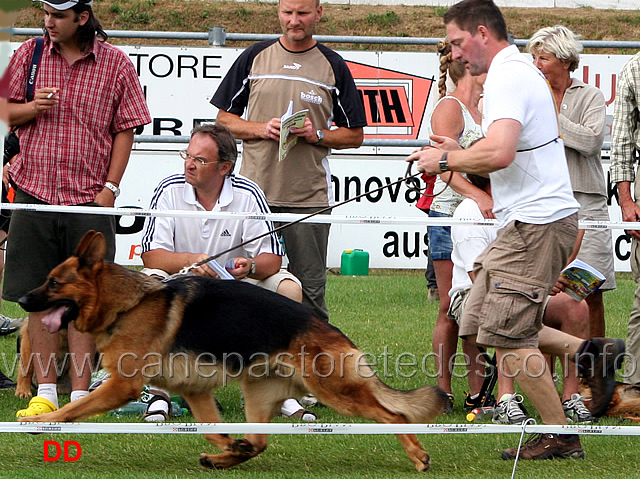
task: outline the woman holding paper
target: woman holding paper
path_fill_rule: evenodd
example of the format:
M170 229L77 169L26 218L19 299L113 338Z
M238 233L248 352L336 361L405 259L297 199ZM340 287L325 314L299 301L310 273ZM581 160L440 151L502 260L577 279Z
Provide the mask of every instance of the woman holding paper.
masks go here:
M581 206L579 220L609 221L606 184L601 162L601 153L605 132L605 101L602 91L570 76L579 65L579 55L583 48L572 31L561 25L541 29L533 35L527 45L528 52L532 54L534 63L546 77L551 87L558 112L559 128L564 144L574 195ZM603 337L605 333L603 291L615 289L616 285L611 232L607 229L589 229L584 231L584 236L576 257L605 275L606 281L600 289L586 298L589 308L590 328L589 337Z

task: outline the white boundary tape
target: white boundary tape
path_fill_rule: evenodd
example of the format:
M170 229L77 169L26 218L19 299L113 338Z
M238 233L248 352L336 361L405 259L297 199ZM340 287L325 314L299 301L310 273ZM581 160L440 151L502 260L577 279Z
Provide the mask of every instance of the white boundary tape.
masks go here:
M292 222L308 215L299 214L273 214L261 215L253 213L170 210L160 210L114 207L115 208L78 206L41 205L14 203L0 203L2 209L46 212L57 213L79 213L105 215L128 216L184 217L243 220L251 219L256 220L266 220L284 222ZM356 224L413 224L439 226L447 226L455 224L464 224L488 226L498 226L497 220L487 219L483 220L471 219L456 219L449 217L410 217L378 216L337 215L318 215L308 218L305 222L315 223ZM640 230L640 222L580 221L578 226L582 229L619 229Z
M249 423L155 423L54 423L0 422L0 433L40 433L111 434L244 434L249 433L272 434L317 434L321 435L376 434L470 434L523 433L523 426L487 424L347 424L297 423L293 424ZM184 217L245 220L249 219L288 222L302 218L307 215L291 214L279 214L257 215L253 213L199 212L176 210L157 210L117 207L113 208L76 206L41 205L11 203L0 203L2 209L16 210L130 216ZM341 215L318 215L304 221L316 223L357 224L403 224L442 225L463 224L497 226L497 221L488 219L483 221L464 219L420 217L421 218ZM547 433L632 436L640 435L640 426L533 425L528 425L524 427L524 433ZM640 229L640 222L617 222L579 221L580 229Z
M298 423L288 424L266 423L93 423L45 423L23 422L0 422L0 433L31 433L100 434L269 434L279 434L298 435L302 434L321 435L348 435L355 434L372 435L395 434L476 434L523 433L523 425L482 424L477 423L461 424L364 424ZM524 425L524 433L542 433L625 436L640 436L640 426L557 425L535 425Z

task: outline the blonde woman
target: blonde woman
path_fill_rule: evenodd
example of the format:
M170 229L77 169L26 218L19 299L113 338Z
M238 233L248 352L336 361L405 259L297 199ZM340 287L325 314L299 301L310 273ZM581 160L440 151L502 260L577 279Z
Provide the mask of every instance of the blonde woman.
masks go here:
M579 55L583 48L574 32L563 26L558 25L541 29L533 35L527 45L527 51L532 54L534 63L545 76L551 86L558 114L559 130L564 142L565 150L574 197L580 203L579 220L609 221L606 182L601 163L601 153L605 132L605 98L600 90L570 76L578 68ZM603 291L616 289L612 237L608 230L584 230L577 257L600 271L608 279L600 289L585 299L589 312L589 331L566 331L575 336L586 337L604 337L605 330ZM563 405L568 418L585 422L591 417L578 394L578 378L573 375L565 378L563 394Z

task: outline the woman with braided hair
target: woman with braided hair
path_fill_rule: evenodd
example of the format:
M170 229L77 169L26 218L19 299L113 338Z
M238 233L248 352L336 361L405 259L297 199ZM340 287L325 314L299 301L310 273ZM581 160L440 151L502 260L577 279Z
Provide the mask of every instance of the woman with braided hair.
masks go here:
M467 71L464 63L451 60L451 47L445 39L438 43L438 51L440 55L440 78L439 83L440 97L433 110L430 122L430 133L446 136L456 140L465 149L482 136L481 123L481 114L479 107L485 75L473 76ZM439 311L433 334L432 344L438 366L438 385L450 396L446 412L452 412L454 400L451 390L451 380L452 360L457 350L458 332L458 325L448 314L450 299L448 293L451 288L453 264L451 260L452 244L450 226L429 226L427 231L430 251L433 261L439 294ZM432 200L429 217L452 217L456 207L465 197L473 199L479 206L485 218L493 218L492 210L493 204L491 197L484 191L474 186L461 173L445 172L436 181L435 191L444 191ZM465 409L471 410L484 400L479 394L482 384L483 364L479 357L479 349L463 340L463 350L471 361L469 380L470 391L465 400ZM449 81L455 86L455 90L447 95L446 86Z

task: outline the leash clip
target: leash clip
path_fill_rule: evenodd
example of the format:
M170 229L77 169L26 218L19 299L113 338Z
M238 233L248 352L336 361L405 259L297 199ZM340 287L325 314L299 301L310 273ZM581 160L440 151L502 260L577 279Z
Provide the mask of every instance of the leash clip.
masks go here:
M163 280L161 281L163 282L167 282L180 277L185 276L194 276L195 274L190 272L197 267L198 267L198 263L191 264L193 265L183 267L180 271L170 276Z

